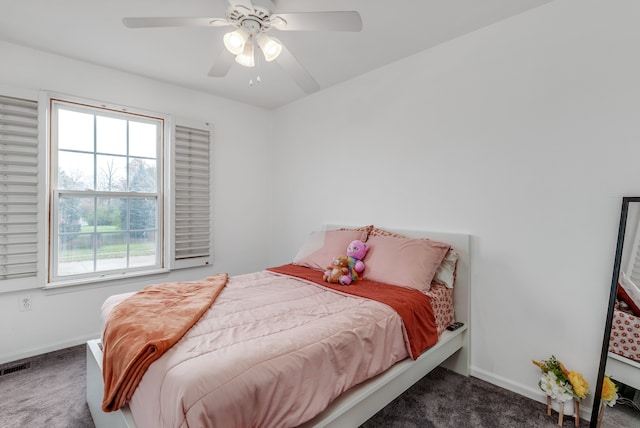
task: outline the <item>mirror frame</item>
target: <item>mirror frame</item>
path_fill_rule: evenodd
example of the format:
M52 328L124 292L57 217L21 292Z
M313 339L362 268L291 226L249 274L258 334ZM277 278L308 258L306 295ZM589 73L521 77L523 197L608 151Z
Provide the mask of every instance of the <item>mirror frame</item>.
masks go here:
M617 293L618 280L620 272L620 267L624 242L629 204L632 202L640 202L640 197L623 197L620 218L614 262L612 279L610 289L608 307L607 312L598 373L590 423L590 428L596 428L598 419L602 393L603 381L605 374L608 355L608 351L615 304Z

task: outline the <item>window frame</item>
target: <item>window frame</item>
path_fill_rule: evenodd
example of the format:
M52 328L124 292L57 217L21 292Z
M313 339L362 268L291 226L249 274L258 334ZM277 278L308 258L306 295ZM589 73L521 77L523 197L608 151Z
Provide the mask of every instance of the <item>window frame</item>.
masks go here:
M96 283L101 281L134 277L169 272L169 261L171 232L167 226L167 218L171 217L172 201L168 185L171 174L169 149L172 133L172 118L166 114L108 103L94 101L56 93L46 93L46 150L49 155L46 159L48 173L46 187L46 236L45 272L46 276L45 288L54 288L73 285ZM160 235L157 241L157 256L155 265L151 266L92 272L87 274L60 276L55 275L57 259L57 229L56 225L60 190L57 186L57 164L58 148L54 147L53 136L55 129L53 121L55 107L58 103L75 107L74 110L95 109L111 117L119 117L123 114L137 116L144 119L160 120L160 139L157 151L157 194L157 220L156 227ZM145 196L146 193L92 191L86 195L101 196L108 194L115 197L125 193L131 196ZM64 194L86 194L82 191L70 191L64 190Z

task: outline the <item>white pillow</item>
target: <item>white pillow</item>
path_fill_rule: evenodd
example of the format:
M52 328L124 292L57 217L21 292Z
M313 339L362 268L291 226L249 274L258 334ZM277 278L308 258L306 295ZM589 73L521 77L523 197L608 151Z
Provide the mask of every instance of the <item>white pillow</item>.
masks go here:
M459 256L457 252L453 249L449 249L443 260L439 266L434 277L434 282L444 285L448 288L453 288L455 280L456 267Z

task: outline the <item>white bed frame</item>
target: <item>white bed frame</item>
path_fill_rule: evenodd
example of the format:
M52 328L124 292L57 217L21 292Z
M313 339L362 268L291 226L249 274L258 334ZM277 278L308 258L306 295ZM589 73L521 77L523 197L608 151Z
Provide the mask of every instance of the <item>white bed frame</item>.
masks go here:
M318 416L306 423L301 427L357 427L363 423L436 367L442 366L465 376L469 376L470 356L470 332L471 310L470 277L470 236L466 234L385 229L414 237L424 237L449 243L459 254L456 281L454 289L454 304L457 321L463 322L464 326L452 332L446 331L441 335L437 344L427 350L415 361L408 359L401 361L379 375L352 388L333 402ZM101 409L104 387L102 372L102 351L99 338L87 342L87 402L95 424L97 428L137 428L129 407L125 406L116 412L105 413ZM330 224L327 228L332 229L338 227Z
M606 374L612 378L621 382L638 390L640 390L640 363L620 355L610 352L609 351L606 368Z

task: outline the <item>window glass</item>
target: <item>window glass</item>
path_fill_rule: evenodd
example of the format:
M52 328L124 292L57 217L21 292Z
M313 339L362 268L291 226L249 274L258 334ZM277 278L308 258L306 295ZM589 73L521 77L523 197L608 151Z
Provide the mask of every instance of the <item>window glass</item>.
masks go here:
M157 188L157 183L156 176L157 178L156 161L151 159L150 159L130 158L129 175L130 179L129 186L129 191L140 192L155 192Z
M71 110L59 110L57 128L58 129L57 142L58 149L74 150L79 151L90 152L94 152L94 116L91 114L83 113Z
M127 121L123 119L118 119L110 117L100 116L96 116L96 134L97 152L108 154L127 155Z
M156 154L158 149L158 131L157 126L147 123L134 122L136 123L130 123L129 130L129 154L133 156L152 158L156 158Z
M127 158L123 156L97 155L96 158L96 171L97 175L96 186L96 190L112 192L117 192L126 191L127 187Z
M60 150L58 153L58 188L68 190L94 190L94 155L91 153L83 153Z
M52 133L52 146L56 156L52 157L52 171L57 171L52 180L53 206L58 207L51 217L53 263L50 270L53 281L74 278L100 277L105 273L120 274L144 268L161 267L161 255L162 231L158 229L162 197L158 167L163 119L156 120L127 113L116 113L95 107L81 107L56 100L52 117L58 121L51 126L58 131Z

